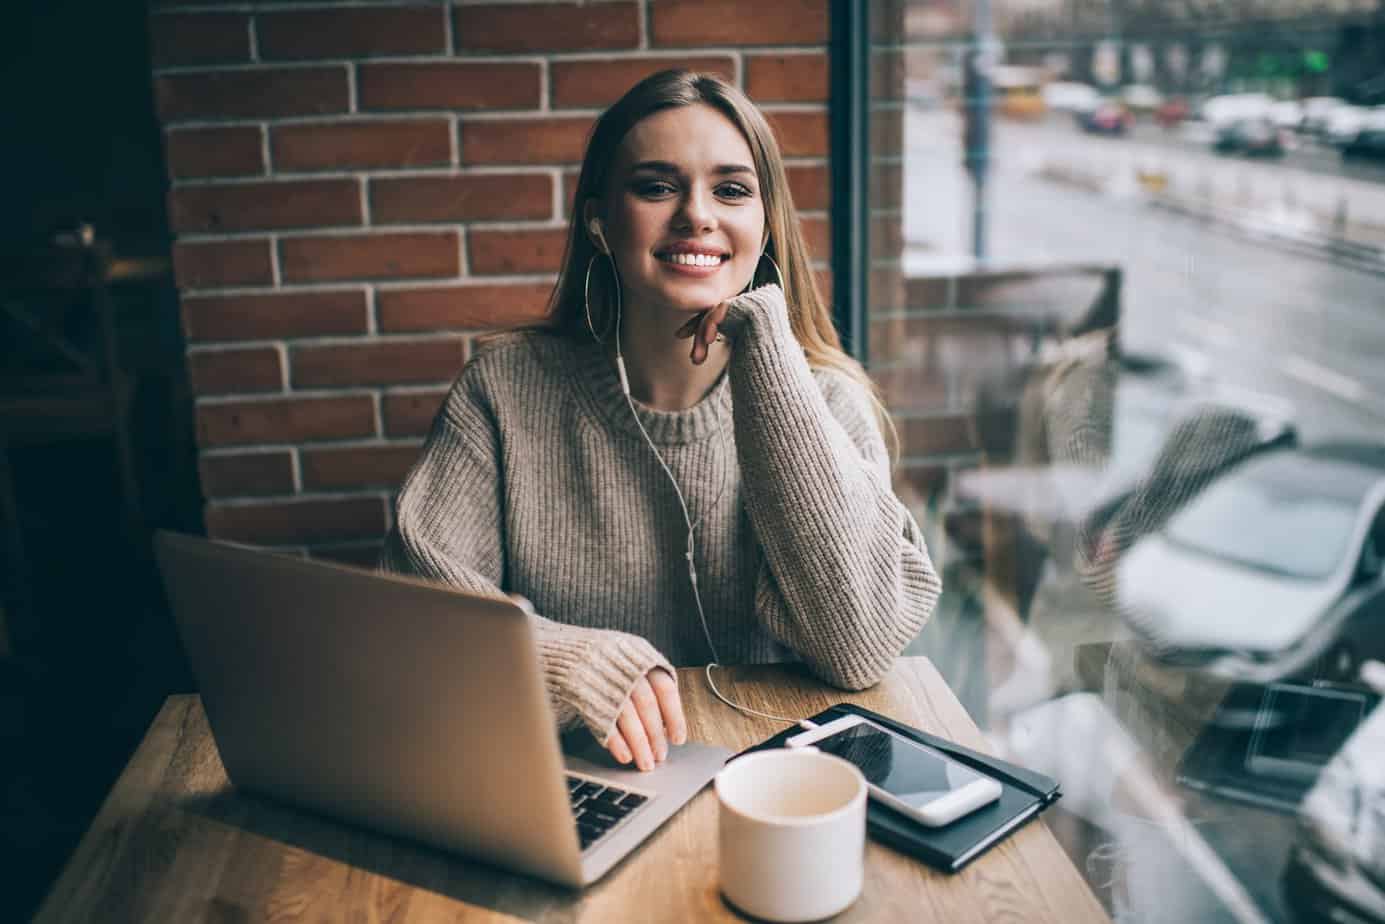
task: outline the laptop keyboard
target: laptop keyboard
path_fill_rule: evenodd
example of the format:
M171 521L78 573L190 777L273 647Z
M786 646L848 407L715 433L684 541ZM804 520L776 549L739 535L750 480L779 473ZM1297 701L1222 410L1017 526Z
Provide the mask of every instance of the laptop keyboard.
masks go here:
M647 801L647 796L568 774L567 781L572 811L577 827L581 849L585 850L620 824L623 820Z

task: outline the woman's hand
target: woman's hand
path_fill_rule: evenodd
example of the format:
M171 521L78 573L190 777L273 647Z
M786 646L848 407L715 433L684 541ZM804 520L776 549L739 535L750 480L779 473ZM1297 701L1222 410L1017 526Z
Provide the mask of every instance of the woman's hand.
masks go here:
M615 729L604 745L619 763L626 764L633 760L640 771L648 771L667 758L669 744L682 745L687 739L686 723L675 678L662 668L654 668L637 682L631 695L620 712Z
M693 338L690 356L692 362L699 365L706 360L709 348L712 343L726 339L719 332L719 328L725 318L728 308L728 301L723 301L716 306L694 316L675 333L679 339Z

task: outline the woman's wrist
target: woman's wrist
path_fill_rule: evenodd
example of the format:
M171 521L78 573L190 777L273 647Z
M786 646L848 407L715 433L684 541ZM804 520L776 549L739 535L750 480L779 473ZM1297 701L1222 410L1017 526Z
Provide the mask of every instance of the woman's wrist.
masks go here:
M734 341L740 338L750 328L780 318L787 322L787 304L783 293L777 285L771 284L739 294L727 301L725 315L717 329Z

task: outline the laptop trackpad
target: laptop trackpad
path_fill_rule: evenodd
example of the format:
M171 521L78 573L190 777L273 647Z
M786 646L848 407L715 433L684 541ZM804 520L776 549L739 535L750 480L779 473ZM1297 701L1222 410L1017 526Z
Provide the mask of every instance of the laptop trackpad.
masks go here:
M641 772L632 764L621 765L583 728L562 735L561 743L566 767L569 771L603 777L624 788L665 790L669 784L692 787L694 791L709 781L732 752L724 748L698 744L671 746L668 759L653 771Z

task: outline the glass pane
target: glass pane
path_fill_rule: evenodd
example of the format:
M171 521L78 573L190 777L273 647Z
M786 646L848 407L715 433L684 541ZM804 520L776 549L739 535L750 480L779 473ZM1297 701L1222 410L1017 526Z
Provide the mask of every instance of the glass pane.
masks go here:
M897 0L872 4L872 268L868 314L870 366L899 432L897 491L924 526L946 585L937 613L909 651L931 656L1001 753L1060 779L1066 795L1047 821L1117 921L1289 921L1385 910L1385 779L1371 767L1385 765L1385 584L1380 563L1385 482L1385 163L1385 6L1378 0L1344 3L1186 3L1169 0Z

